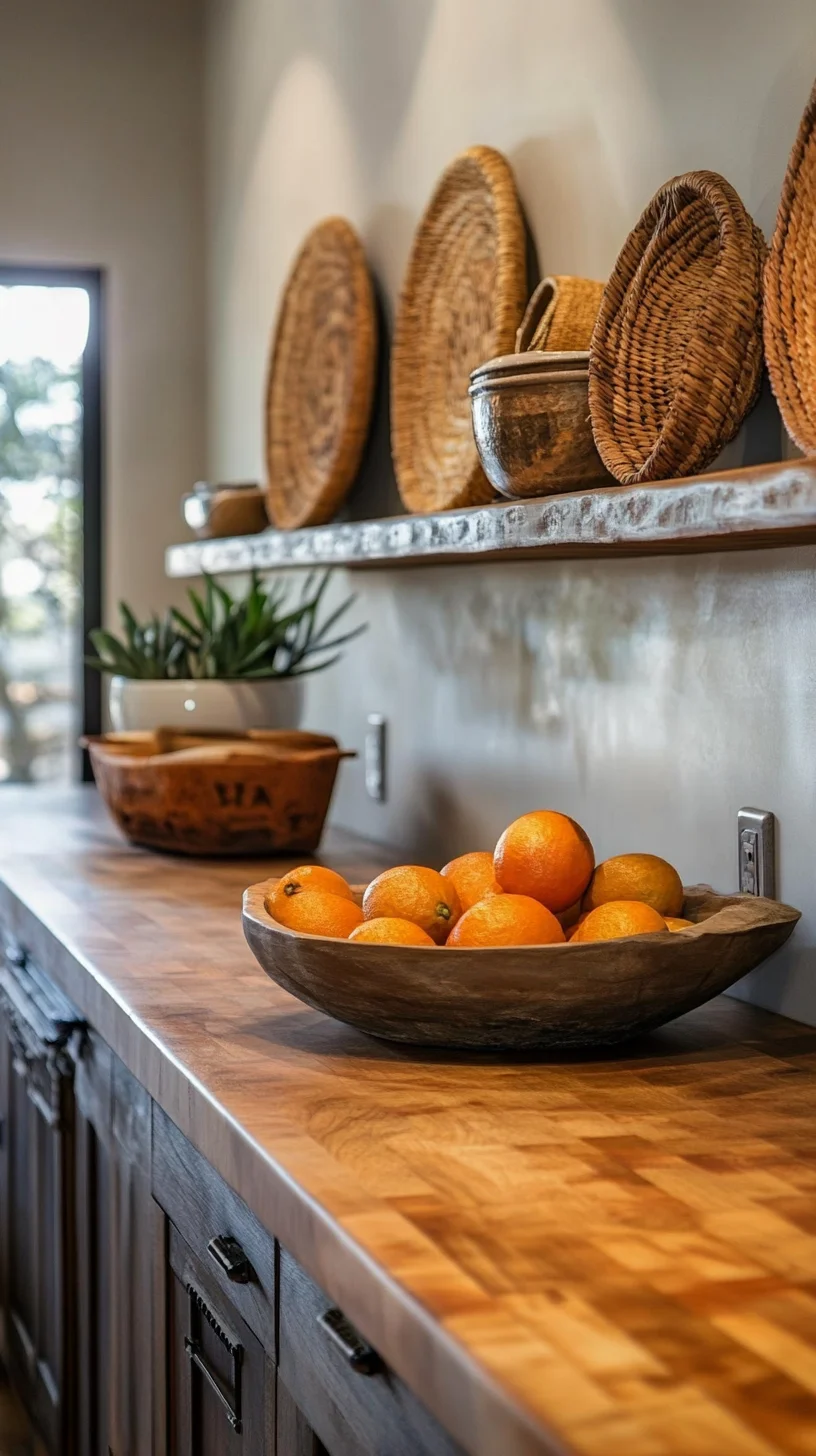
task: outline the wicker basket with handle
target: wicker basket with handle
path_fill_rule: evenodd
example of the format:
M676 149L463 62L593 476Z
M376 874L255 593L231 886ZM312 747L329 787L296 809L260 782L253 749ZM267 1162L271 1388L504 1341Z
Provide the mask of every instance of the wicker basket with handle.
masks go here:
M765 276L764 311L765 352L771 381L787 430L794 441L804 452L816 452L816 83L803 115L787 168Z
M540 282L529 300L516 340L516 353L537 350L553 353L584 351L588 349L597 317L605 284L595 280L563 275L551 275Z
M392 358L392 449L399 490L407 509L419 513L488 503L495 495L481 468L473 436L468 388L471 372L486 359L511 352L527 294L527 257L525 225L510 166L500 152L478 145L460 154L444 172L415 236L399 306Z
M591 344L589 396L594 437L604 465L621 483L631 484L695 474L711 462L734 435L757 397L762 369L761 295L766 244L730 183L713 172L693 172L673 179L658 190L624 245L605 290Z

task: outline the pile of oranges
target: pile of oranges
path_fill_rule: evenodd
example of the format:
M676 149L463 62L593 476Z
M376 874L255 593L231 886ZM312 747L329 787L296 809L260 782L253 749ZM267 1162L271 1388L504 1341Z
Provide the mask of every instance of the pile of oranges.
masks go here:
M679 931L693 923L682 918L683 892L680 876L668 862L651 854L623 854L597 865L589 837L574 820L556 811L540 810L523 815L504 830L493 853L481 851L464 854L437 870L411 864L386 870L368 885L360 908L346 879L334 871L315 864L294 869L277 882L265 902L269 914L282 925L297 932L368 943L455 948L501 947L601 941L668 930Z

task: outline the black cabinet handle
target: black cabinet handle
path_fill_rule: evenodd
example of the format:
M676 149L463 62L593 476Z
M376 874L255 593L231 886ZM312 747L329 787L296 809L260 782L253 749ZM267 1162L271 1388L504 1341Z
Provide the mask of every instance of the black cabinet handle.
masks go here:
M240 1434L242 1430L242 1404L241 1385L243 1348L238 1340L225 1325L220 1315L210 1308L204 1296L192 1282L187 1282L189 1304L189 1334L184 1339L184 1347L192 1366L206 1381L223 1407L228 1420L233 1429ZM209 1364L202 1344L203 1322L207 1324L232 1360L232 1382L229 1386ZM194 1449L199 1449L194 1440Z
M253 1268L247 1256L238 1241L228 1235L220 1235L213 1238L207 1245L207 1252L232 1283L248 1284L255 1276Z
M217 1374L209 1366L201 1348L195 1340L185 1336L184 1344L187 1354L192 1364L203 1376L223 1407L230 1425L240 1435L242 1428L240 1405L237 1401L234 1407Z
M378 1373L382 1368L382 1361L376 1352L360 1335L340 1309L330 1308L318 1317L317 1322L343 1354L352 1370L359 1374L370 1375Z

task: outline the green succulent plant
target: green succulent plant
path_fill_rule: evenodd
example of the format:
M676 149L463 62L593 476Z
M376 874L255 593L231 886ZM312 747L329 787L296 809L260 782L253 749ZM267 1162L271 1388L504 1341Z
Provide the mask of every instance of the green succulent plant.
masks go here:
M341 648L365 629L365 624L333 635L356 597L349 597L325 617L320 617L321 604L331 573L308 573L297 600L291 605L289 588L280 579L264 587L257 572L253 572L248 592L236 598L214 578L206 575L203 595L189 589L190 613L171 607L162 618L155 614L141 624L126 603L120 603L121 636L100 628L89 633L96 655L85 660L97 670L136 679L263 679L298 676L328 668L341 657Z

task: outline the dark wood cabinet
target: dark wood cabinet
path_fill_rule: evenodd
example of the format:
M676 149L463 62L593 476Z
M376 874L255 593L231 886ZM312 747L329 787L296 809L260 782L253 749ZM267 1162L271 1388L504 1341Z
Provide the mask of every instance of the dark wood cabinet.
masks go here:
M277 1420L276 1433L277 1439L276 1456L330 1456L289 1391L279 1376L277 1390Z
M164 1113L107 1046L24 954L13 947L0 968L0 1102L2 1165L0 1169L0 1271L3 1318L1 1353L53 1456L457 1456L457 1448L363 1338Z
M78 1043L75 1061L75 1192L77 1347L81 1354L77 1372L77 1449L81 1456L151 1456L153 1441L152 1425L153 1351L150 1167L151 1098L99 1037L88 1031Z
M275 1451L275 1372L273 1363L232 1302L226 1299L207 1269L199 1262L176 1229L170 1224L167 1234L169 1265L167 1300L167 1354L169 1453L173 1456L272 1456Z
M81 1030L81 1020L69 1004L15 946L6 946L0 973L0 1113L2 1117L2 1168L0 1172L0 1267L2 1287L4 1357L16 1387L51 1451L71 1452L75 1409L75 1347L71 1336L75 1312L73 1194L74 1145L71 1041Z
M281 1383L330 1456L462 1456L462 1452L397 1376L392 1372L344 1315L286 1251L281 1249L279 1275L279 1374ZM294 1456L300 1456L299 1440L310 1450L301 1422L295 1421ZM291 1454L279 1445L278 1456ZM318 1456L324 1448L317 1444Z

